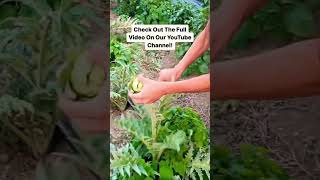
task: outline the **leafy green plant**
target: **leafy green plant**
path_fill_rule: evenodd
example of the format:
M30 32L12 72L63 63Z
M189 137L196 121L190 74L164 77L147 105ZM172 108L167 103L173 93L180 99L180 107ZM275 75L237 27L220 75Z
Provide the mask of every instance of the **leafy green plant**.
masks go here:
M153 170L150 163L145 162L145 160L141 157L136 149L130 144L128 144L120 149L116 150L114 146L114 145L111 144L111 155L113 158L111 161L112 167L113 165L114 170L112 173L112 177L114 177L110 179L118 179L115 177L123 177L122 179L126 179L124 177L126 177L130 179L139 179L139 177L143 175L144 176L149 177L149 179L153 179L158 174L157 172Z
M194 14L199 13L198 8L197 10L193 4L191 4L180 2L175 2L177 3L173 4L173 9L171 13L170 15L169 13L169 23L172 24L187 24L190 26L190 30L192 30L193 27L191 23L197 15Z
M200 75L209 73L210 56L210 52L208 51L203 54L205 55L203 55L197 59L186 69L182 75L184 77L186 77L192 75ZM184 47L187 48L189 48L189 46Z
M167 127L170 131L174 132L178 130L182 130L183 131L188 135L192 134L192 141L197 149L207 147L208 145L208 131L201 118L199 114L197 113L191 108L185 107L187 108L175 107L177 108L172 108L163 113L164 119L161 123L163 126ZM161 136L161 134L158 135Z
M0 1L0 7L11 5L17 13L11 15L7 15L0 21L0 36L2 40L0 44L0 64L7 68L9 73L13 74L15 79L10 83L8 91L6 93L20 100L18 104L24 102L31 104L35 113L31 120L29 117L18 119L33 127L26 126L22 127L24 131L44 131L43 135L37 134L37 138L45 138L45 140L36 140L42 145L33 143L34 137L32 133L24 134L24 140L33 151L37 157L45 152L47 147L48 142L55 126L54 116L56 108L56 96L58 87L56 75L56 69L64 62L65 56L69 47L75 46L75 44L87 41L89 24L85 22L90 20L96 22L100 22L98 16L95 11L90 8L89 4L81 4L72 0L58 1L10 0ZM18 137L22 137L22 128L17 130L12 126L8 126ZM34 148L38 148L35 152ZM8 100L6 97L4 101Z
M16 136L31 149L34 155L38 156L45 152L46 150L53 131L52 126L54 120L46 115L42 113L35 110L33 105L26 101L13 97L9 95L5 95L0 97L0 105L1 127L5 127L1 129L1 134L5 134L5 131L9 131Z
M125 15L120 15L116 20L112 21L111 22L111 28L110 28L112 36L116 34L123 34L127 33L131 31L131 26L136 24L140 24L139 20L135 19L137 18L132 18Z
M110 74L110 79L111 83L110 94L111 102L114 107L122 111L125 110L128 100L128 84L132 78L136 76L141 69L139 65L141 61L143 54L141 45L135 44L128 44L122 43L115 39L111 39L110 59L111 63Z
M197 179L209 179L209 154L207 146L208 142L208 135L203 122L199 115L190 109L178 108L173 108L171 105L170 97L164 97L159 104L144 106L136 106L134 111L130 111L119 120L119 125L130 133L133 137L131 141L123 149L115 150L111 158L112 178L115 179L159 179L190 179L188 178ZM176 128L181 125L185 125L189 125L183 129ZM175 111L180 112L178 116L173 116ZM201 141L203 146L195 145ZM197 126L192 128L192 123ZM203 130L203 134L201 135L200 129ZM134 169L135 164L139 167ZM121 167L119 165L121 161Z
M198 179L204 176L202 172L206 173L207 178L208 177L210 177L210 158L209 154L202 150L200 151L194 156L194 152L195 152L192 146L191 146L186 156L189 161L191 161L191 162L188 167L187 174L187 176L191 177L192 180L194 180ZM199 178L197 178L198 176Z
M110 69L110 79L111 83L110 88L110 96L112 105L122 111L126 108L127 103L128 99L128 90L129 92L128 83L131 81L132 77L136 76L139 69L137 65L135 64L127 64L122 61L115 61L116 65L112 66Z
M163 1L147 0L139 0L141 1L133 0L118 0L118 6L116 10L116 12L120 15L127 15L131 17L134 17L140 20L145 24L165 24L169 23L169 16L172 11L173 7L172 3L171 2L167 0Z
M139 0L141 1L133 0L118 0L118 5L115 11L120 15L125 15L139 19L142 23L147 24L186 24L190 25L190 29L193 30L192 25L196 23L201 23L202 19L198 19L199 13L201 14L203 9L197 9L193 4L181 2L177 2L173 3L172 1L168 0L161 1L149 0ZM206 15L205 19L209 18ZM199 28L198 26L195 28Z
M172 12L173 8L173 6L171 2L167 0L163 1L145 0L143 0L137 9L137 12L142 12L136 15L137 18L141 20L144 24L168 24L170 21L170 13Z
M182 76L185 77L192 75L200 75L205 74L209 72L210 56L210 51L207 51L200 57L195 60L184 72ZM181 59L189 49L191 46L190 44L186 43L179 45L176 50L176 55L178 59Z
M98 19L95 14L86 16L92 12L90 8L72 1L61 1L58 7L51 7L48 1L39 1L35 2L31 0L23 1L15 0L2 1L0 5L10 2L15 2L20 4L21 8L27 8L31 12L25 16L9 17L3 20L0 24L1 29L0 36L4 36L11 32L4 41L1 42L0 57L1 63L7 65L28 83L30 87L29 92L23 97L29 97L28 94L33 95L42 92L51 93L55 87L55 69L63 63L67 47L73 46L77 43L84 42L86 38L87 25L83 25L83 20L88 20L88 18L94 20Z
M251 145L245 144L240 146L240 155L234 154L227 148L223 146L215 145L213 147L213 164L212 171L214 179L229 180L250 180L263 179L284 180L288 180L289 178L288 176L281 167L268 157L268 151L262 147L258 147Z
M118 33L113 33L110 44L110 60L111 64L110 73L111 86L110 93L111 102L113 107L122 111L126 108L128 100L128 89L129 91L128 84L132 78L136 76L141 69L145 61L145 53L141 44L137 43L127 44L122 42L120 37L115 35ZM123 23L121 22L119 26L129 28L135 23L135 19L133 22L130 20Z
M313 17L313 13L314 9L319 9L320 6L315 4L311 1L293 0L284 1L276 0L272 0L261 10L259 11L253 16L248 19L237 33L233 39L230 45L231 48L244 48L248 46L250 42L259 38L268 36L267 37L275 40L286 41L290 41L302 39L312 37L315 35L315 22Z
M135 17L136 13L140 13L136 11L140 3L140 0L116 0L117 4L117 6L115 10L116 13L120 15L128 15L130 17Z
M111 39L110 46L110 59L111 63L114 63L116 61L121 61L127 64L132 63L132 59L133 53L132 51L127 44L120 42L119 41L115 39Z

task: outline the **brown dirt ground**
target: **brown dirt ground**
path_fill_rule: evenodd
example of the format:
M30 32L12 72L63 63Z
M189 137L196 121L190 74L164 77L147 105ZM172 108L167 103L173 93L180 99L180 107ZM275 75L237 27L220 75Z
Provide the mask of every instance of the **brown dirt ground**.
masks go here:
M37 160L33 158L32 154L28 153L24 152L26 151L16 149L16 147L12 147L7 144L1 142L0 145L0 180L33 180L34 178L34 169L36 168Z

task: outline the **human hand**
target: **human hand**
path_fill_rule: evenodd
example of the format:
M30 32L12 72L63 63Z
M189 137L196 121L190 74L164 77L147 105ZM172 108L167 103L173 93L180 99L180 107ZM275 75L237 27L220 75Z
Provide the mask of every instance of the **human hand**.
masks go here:
M82 130L89 132L104 132L107 130L108 124L107 126L108 120L108 114L107 110L108 110L107 98L108 98L106 89L107 89L106 83L101 89L98 95L94 98L87 101L74 101L68 98L65 93L59 94L58 101L58 105L61 109L70 119L74 123Z
M164 82L157 81L146 78L139 74L138 79L143 85L143 87L142 89L139 93L135 94L134 94L129 91L129 96L133 101L134 103L141 104L149 104L154 102L158 100L164 95L165 95L165 87L166 89Z
M159 72L159 79L157 80L162 81L174 81L178 80L181 76L183 72L184 71L176 67L172 68L170 68L164 69Z

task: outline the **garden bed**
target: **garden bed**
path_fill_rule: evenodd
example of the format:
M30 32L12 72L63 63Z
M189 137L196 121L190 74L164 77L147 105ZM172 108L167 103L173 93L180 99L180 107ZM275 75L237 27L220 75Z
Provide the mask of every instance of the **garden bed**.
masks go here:
M271 151L271 157L284 167L291 177L298 180L302 180L317 179L320 175L320 156L320 135L318 128L320 125L320 115L319 111L320 105L320 97L311 97L307 98L298 98L289 100L265 101L238 101L232 100L212 104L214 122L211 126L214 130L212 135L216 144L223 144L232 147L232 151L239 152L239 145L245 143L251 144L267 148ZM267 51L279 46L279 44L262 42L257 41L246 50L229 51L222 60L229 60L235 58L256 54L260 52Z

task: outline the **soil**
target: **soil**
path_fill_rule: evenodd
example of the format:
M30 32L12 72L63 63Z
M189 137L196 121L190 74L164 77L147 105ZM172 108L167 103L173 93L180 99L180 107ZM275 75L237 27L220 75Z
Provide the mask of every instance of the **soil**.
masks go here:
M247 143L265 147L270 150L272 158L282 165L293 179L300 180L320 180L320 133L319 129L320 125L320 97L308 97L306 98L300 98L284 100L270 101L229 101L214 103L212 107L214 116L212 125L213 131L212 137L215 144L223 144L230 147L237 153L240 144ZM247 49L242 51L227 52L223 60L231 59L244 56L252 55L281 46L283 44L269 43L264 42L257 42Z
M0 180L33 180L34 178L34 168L35 170L37 164L37 160L33 158L32 154L28 153L25 151L16 149L16 147L14 148L9 145L4 143L0 143Z

